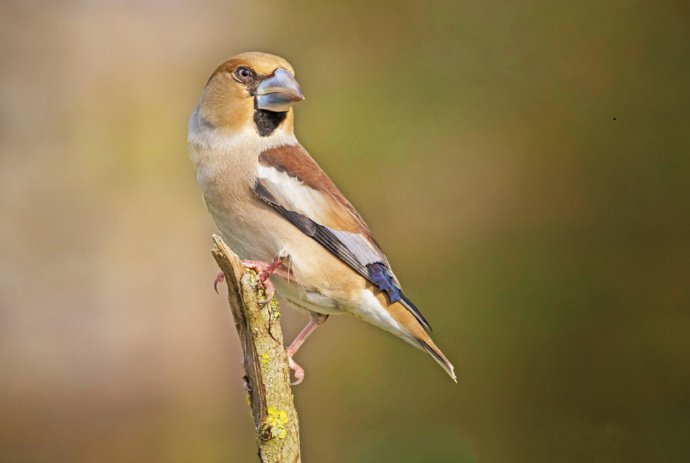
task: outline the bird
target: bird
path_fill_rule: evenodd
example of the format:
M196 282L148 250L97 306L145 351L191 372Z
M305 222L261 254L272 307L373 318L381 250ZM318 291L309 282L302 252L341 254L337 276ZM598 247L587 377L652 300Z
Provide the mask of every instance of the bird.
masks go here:
M349 314L386 331L427 353L457 382L454 367L430 337L431 327L419 310L405 294L386 257L361 215L297 139L294 132L294 105L305 98L292 66L283 58L263 52L245 52L236 55L221 64L213 71L188 122L188 142L189 154L207 207L223 238L246 265L257 271L260 284L266 284L267 300L277 291L280 298L294 308L309 313L310 321L287 348L289 366L298 385L304 378L304 370L293 358L308 337L333 314Z

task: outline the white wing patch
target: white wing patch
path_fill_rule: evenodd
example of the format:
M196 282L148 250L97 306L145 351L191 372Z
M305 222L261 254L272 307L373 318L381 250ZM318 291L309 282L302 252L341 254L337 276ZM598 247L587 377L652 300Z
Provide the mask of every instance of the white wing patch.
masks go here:
M319 223L327 222L328 218L329 205L322 193L304 184L299 180L277 169L259 164L257 172L259 178L263 180L270 191L273 195L279 198L281 206L285 208L299 213Z
M352 253L362 266L379 262L386 263L386 257L366 237L358 233L340 230L324 225L330 222L329 215L333 206L322 192L304 184L298 179L273 167L266 166L259 164L257 174L267 188L279 201L280 205L286 209L302 214L320 225L326 226L345 247Z

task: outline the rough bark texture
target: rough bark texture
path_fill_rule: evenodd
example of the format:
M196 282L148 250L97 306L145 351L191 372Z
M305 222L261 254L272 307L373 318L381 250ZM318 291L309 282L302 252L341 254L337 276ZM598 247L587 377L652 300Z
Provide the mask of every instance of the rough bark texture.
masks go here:
M249 402L254 420L260 461L264 463L297 463L301 462L299 432L297 412L294 407L287 357L283 342L278 302L274 299L264 307L257 302L264 297L263 292L257 289L255 274L243 267L238 256L233 253L219 236L214 235L212 253L223 273L228 287L228 299L243 349L244 379L249 395Z

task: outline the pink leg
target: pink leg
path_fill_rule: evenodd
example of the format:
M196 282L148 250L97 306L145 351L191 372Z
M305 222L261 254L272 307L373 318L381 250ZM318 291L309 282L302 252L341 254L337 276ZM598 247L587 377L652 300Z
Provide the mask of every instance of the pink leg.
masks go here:
M327 320L328 315L312 313L310 315L310 321L296 337L287 349L288 360L290 369L294 371L295 381L292 385L300 384L304 378L304 369L293 360L293 357L309 336L321 325Z
M274 274L287 279L292 277L291 273L280 265L284 262L282 258L275 258L274 261L269 264L265 262L256 260L242 260L242 264L246 267L257 271L262 282L266 280L270 275Z

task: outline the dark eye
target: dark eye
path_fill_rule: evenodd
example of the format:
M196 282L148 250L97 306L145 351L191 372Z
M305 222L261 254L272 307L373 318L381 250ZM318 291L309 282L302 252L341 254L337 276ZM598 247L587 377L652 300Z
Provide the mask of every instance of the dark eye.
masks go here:
M235 74L238 78L239 80L243 82L247 82L251 80L253 76L253 74L252 70L246 67L242 66L236 69Z

